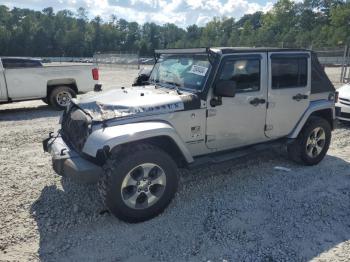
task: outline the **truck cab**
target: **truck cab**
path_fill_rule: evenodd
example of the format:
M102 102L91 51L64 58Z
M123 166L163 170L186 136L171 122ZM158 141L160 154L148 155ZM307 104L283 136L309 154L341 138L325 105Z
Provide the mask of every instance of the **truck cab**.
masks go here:
M5 74L5 70L14 69L35 68L39 68L43 67L43 66L40 59L29 58L13 57L2 57L0 60L0 102L8 101L8 96L12 94L11 89L9 95L7 88L7 83ZM18 82L15 83L18 84Z
M231 159L276 146L286 146L290 159L305 165L314 165L320 162L327 152L335 122L335 90L319 63L315 54L308 50L300 49L254 48L222 48L177 49L155 50L156 62L151 72L146 76L142 73L142 81L135 81L134 87L114 89L97 95L87 95L75 100L64 113L62 119L62 128L59 133L43 141L44 149L52 154L54 170L60 175L69 176L80 182L97 182L103 201L114 215L129 222L143 221L159 214L171 200L177 188L177 168L182 167L192 168L202 164L213 164Z

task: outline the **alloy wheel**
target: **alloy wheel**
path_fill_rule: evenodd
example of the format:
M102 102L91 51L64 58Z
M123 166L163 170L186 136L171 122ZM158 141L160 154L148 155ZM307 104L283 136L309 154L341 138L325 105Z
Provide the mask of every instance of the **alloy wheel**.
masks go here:
M122 183L121 190L121 195L124 202L128 207L135 209L145 209L155 204L160 199L164 192L166 184L166 176L164 170L159 166L153 163L143 163L132 169L125 177Z
M308 156L312 158L319 156L323 149L325 145L326 139L326 137L324 129L322 127L318 127L314 129L313 129L310 134L307 140L306 147L306 151Z

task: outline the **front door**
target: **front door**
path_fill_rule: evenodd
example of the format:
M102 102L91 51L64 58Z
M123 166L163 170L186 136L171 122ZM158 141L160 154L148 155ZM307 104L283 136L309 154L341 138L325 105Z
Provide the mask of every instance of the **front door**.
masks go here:
M210 100L215 97L213 93L213 89L211 89L208 98L207 129L206 143L208 148L222 150L239 147L264 141L268 139L264 134L264 130L266 114L267 90L267 57L266 53L259 53L253 54L242 54L226 56L222 60L215 82L222 80L232 80L236 82L236 95L233 97L222 97L222 104L214 107L210 105Z
M266 135L271 138L276 138L285 136L292 132L292 131L306 110L309 105L309 101L311 81L310 77L311 73L311 62L309 52L289 52L285 53L275 52L268 53L269 59L269 76L268 105L266 121Z

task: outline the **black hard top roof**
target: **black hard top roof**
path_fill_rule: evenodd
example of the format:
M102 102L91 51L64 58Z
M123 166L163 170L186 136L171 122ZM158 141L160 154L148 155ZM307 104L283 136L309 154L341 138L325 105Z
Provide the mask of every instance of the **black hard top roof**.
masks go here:
M212 50L216 50L214 49L222 50L220 51L224 54L230 53L245 52L277 52L296 51L310 51L306 49L294 48L288 48L268 47L220 47L214 48L216 47L212 48L210 49Z
M167 49L155 50L155 54L181 54L202 53L206 53L210 52L225 54L235 53L252 52L294 52L292 51L297 52L299 51L306 52L311 50L296 48L289 48L267 47L209 47L211 48L208 47L204 48L199 48L177 49Z

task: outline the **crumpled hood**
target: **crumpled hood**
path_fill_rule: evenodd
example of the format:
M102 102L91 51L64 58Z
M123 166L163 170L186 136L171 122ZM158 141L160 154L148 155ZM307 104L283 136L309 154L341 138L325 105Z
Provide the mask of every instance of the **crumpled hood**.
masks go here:
M337 89L337 90L339 93L339 97L341 98L350 99L350 84L346 84L344 85Z
M183 93L180 95L174 90L165 91L164 89L156 88L153 86L148 86L144 87L133 87L125 89L118 88L98 93L93 93L84 95L79 98L72 101L86 112L91 115L94 121L101 121L115 118L124 117L140 116L165 113L185 110L189 103L196 107L200 107L200 101L196 94L188 93Z

